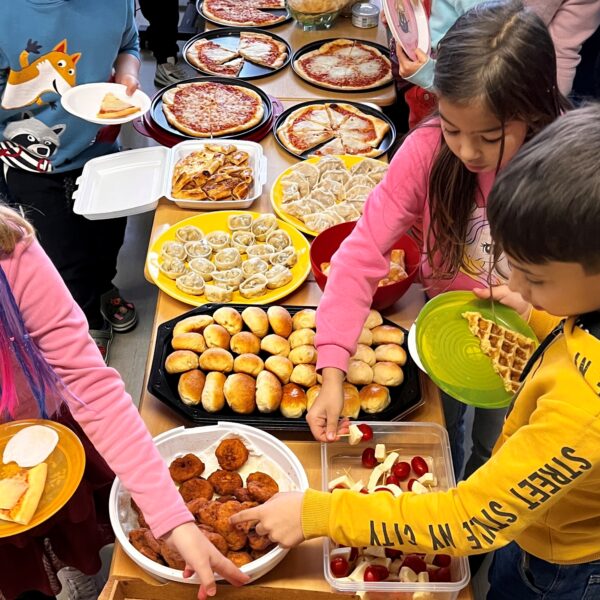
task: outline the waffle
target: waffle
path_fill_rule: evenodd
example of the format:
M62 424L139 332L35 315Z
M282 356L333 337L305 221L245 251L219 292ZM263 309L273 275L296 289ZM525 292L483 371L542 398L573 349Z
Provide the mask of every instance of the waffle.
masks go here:
M517 391L520 377L528 361L535 349L535 342L529 338L486 319L478 312L464 312L461 316L467 320L470 331L479 339L482 352L491 358L494 371L502 378L504 387L507 392L513 393Z

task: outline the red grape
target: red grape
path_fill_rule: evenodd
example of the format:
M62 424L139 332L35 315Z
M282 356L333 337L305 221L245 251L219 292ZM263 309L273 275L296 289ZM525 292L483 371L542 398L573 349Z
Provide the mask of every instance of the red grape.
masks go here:
M392 490L389 489L389 488L382 486L378 487L376 487L374 491L377 492L381 491L385 491L393 494Z
M439 567L449 567L449 566L451 562L451 556L444 554L436 554L433 560L433 564Z
M389 475L388 475L386 479L386 484L390 484L399 485L400 481L399 481L398 477L393 474Z
M389 570L385 566L381 565L371 565L365 570L364 575L364 582L377 582L385 580L389 575Z
M402 567L409 567L418 575L419 573L427 570L427 565L423 559L415 554L409 554L403 559Z
M449 567L442 567L437 569L428 569L429 578L431 582L451 582L451 573Z
M375 449L372 447L368 447L363 451L361 459L362 463L365 468L373 468L378 465L378 461L375 457Z
M368 488L364 487L362 488L361 489L359 493L364 494L369 494Z
M407 486L408 491L412 491L412 488L415 482L417 482L417 480L413 478L409 479Z
M426 462L423 458L419 456L414 456L411 461L411 466L415 474L419 477L429 472L428 466Z
M405 462L399 462L392 466L391 470L393 475L398 478L399 481L403 481L407 479L410 474L410 470L411 468L409 463Z
M367 442L371 440L373 437L373 432L372 428L368 425L364 423L357 425L358 429L362 432L363 436L361 441Z
M338 578L347 576L350 569L348 561L342 557L334 557L330 562L330 568L332 573L334 577Z

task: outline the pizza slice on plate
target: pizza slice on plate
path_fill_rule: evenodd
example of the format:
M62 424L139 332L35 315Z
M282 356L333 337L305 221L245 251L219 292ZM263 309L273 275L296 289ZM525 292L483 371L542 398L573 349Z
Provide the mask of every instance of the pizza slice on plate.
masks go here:
M97 116L99 118L113 119L117 118L121 118L140 111L140 107L133 105L118 98L113 93L109 92L103 98Z
M239 55L238 51L227 48L210 40L202 39L195 42L187 51L187 58L194 66L205 72L233 77L238 75L242 68L245 60Z
M281 67L287 58L287 48L284 44L273 38L265 34L250 32L241 32L240 37L239 54L253 63L275 69Z

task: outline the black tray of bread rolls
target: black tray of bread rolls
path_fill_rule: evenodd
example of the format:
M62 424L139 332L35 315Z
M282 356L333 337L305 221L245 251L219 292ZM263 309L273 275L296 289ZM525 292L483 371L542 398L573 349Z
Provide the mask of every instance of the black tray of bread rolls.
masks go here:
M271 307L262 305L232 304L219 304L213 303L201 306L160 325L157 331L154 354L148 384L148 391L165 404L195 424L213 424L223 420L242 423L263 429L272 430L305 431L309 429L306 419L306 413L296 418L285 417L279 409L272 412L260 412L255 408L252 413L244 414L233 411L226 401L223 407L215 413L205 410L202 403L194 404L184 403L181 399L178 389L181 373L173 374L168 373L165 367L166 358L173 353L172 340L175 327L182 320L201 315L213 315L219 308L230 307L241 313L250 306L266 311ZM361 410L356 420L383 421L398 421L422 404L418 368L410 356L405 335L403 346L407 356L406 362L402 367L405 380L398 386L388 386L390 394L390 404L379 413L368 413ZM292 317L301 311L316 308L308 306L289 306L281 305ZM402 330L406 335L406 330L384 318L382 323ZM262 350L258 354L264 361L272 355ZM250 331L248 326L244 322L243 331ZM223 357L214 355L217 360ZM269 334L274 332L269 327ZM234 351L232 356L239 356Z

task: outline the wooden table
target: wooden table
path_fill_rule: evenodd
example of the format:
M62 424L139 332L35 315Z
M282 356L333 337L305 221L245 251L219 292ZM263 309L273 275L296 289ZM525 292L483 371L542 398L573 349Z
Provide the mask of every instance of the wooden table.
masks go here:
M391 84L383 88L359 93L347 92L336 92L317 88L304 81L292 71L291 64L273 76L250 81L262 90L282 101L292 101L293 104L313 100L317 97L372 103L382 107L394 104L396 97L395 85ZM382 26L367 29L354 27L350 18L340 16L329 30L305 31L293 21L268 30L286 40L290 45L293 53L307 44L320 39L337 38L344 38L361 39L378 43L388 48L386 29ZM218 26L207 22L207 30L215 30Z

